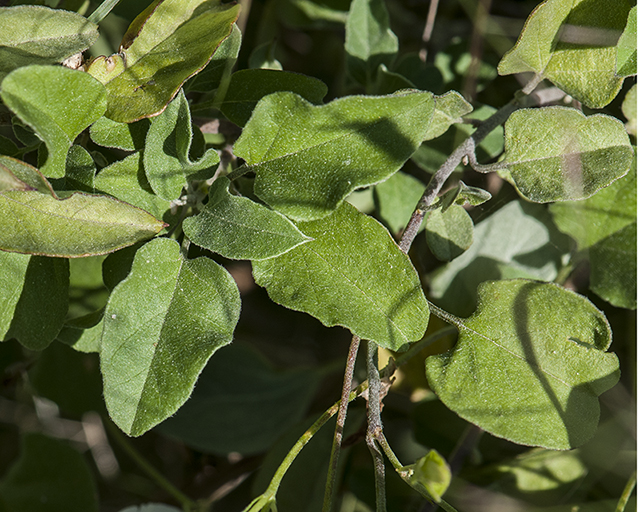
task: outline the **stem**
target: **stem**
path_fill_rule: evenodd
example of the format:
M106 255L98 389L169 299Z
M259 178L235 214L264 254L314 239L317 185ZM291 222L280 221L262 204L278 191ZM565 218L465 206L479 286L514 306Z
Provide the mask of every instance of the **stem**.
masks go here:
M637 473L635 470L628 480L628 481L616 506L615 512L623 512L625 509L629 499L636 485L637 481Z
M376 512L386 512L385 471L384 460L380 451L376 443L376 439L382 434L382 422L380 417L381 411L381 404L380 400L381 388L380 374L378 368L378 345L373 341L369 340L367 343L367 371L369 383L367 417L368 421L366 437L366 443L372 456L374 462L375 476L376 500Z
M337 417L327 477L322 512L329 512L331 508L331 504L335 493L335 485L337 477L338 462L341 448L349 400L357 354L360 343L360 338L354 335L350 344L347 362L344 375L341 397L339 402L338 417Z
M130 442L116 426L109 420L105 418L104 423L106 428L116 442L137 465L160 487L177 500L185 510L197 510L198 504L184 494L177 488L148 461L136 450Z
M104 0L104 2L95 9L92 14L88 16L88 20L96 24L100 23L111 11L121 0Z

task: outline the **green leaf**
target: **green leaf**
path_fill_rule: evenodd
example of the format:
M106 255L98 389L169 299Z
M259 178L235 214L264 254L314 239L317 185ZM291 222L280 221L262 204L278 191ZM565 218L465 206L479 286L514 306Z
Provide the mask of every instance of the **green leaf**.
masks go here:
M424 488L427 492L435 501L439 503L442 497L450 485L452 475L451 470L445 459L436 450L430 450L426 455L421 458L414 464L405 468L413 470L410 479L412 485Z
M244 126L249 119L258 101L269 94L280 91L288 91L298 94L311 103L320 104L328 89L324 83L317 79L300 74L268 69L246 69L235 72L231 77L228 91L220 108L224 115L230 120L239 126Z
M201 213L194 217L187 218L183 223L184 234L194 243L231 259L243 259L260 260L278 256L309 240L294 224L281 214L243 197L232 195L229 191L230 180L221 176L214 182L209 191L209 199Z
M442 211L446 211L451 205L458 205L462 206L468 204L475 206L482 204L491 199L491 194L485 190L480 188L468 186L462 181L459 181L457 187L448 191L441 196L440 197L437 205L442 207Z
M223 40L230 35L239 12L239 5L215 3L204 0L165 0L155 2L136 18L123 38L122 51L125 57L126 67L116 76L108 75L105 82L108 98L106 117L119 122L131 122L160 113L176 94L184 82L206 66ZM102 72L89 67L88 72L99 76Z
M219 162L219 158L216 150L210 149L197 161L191 163L189 156L193 135L189 105L182 90L162 114L153 119L147 135L144 156L144 168L151 187L158 196L168 200L178 199L188 181L208 179L213 175Z
M100 350L100 345L103 327L102 318L103 320L103 311L101 310L72 320L64 325L57 337L57 340L71 347L78 352L89 353L98 353Z
M426 371L430 386L444 403L462 417L494 435L517 443L559 450L573 448L586 442L595 433L599 418L598 396L613 386L619 379L618 360L615 354L605 352L611 343L611 331L605 316L585 298L554 284L522 280L486 282L478 288L478 308L471 317L455 322L459 329L459 338L455 350L426 359Z
M56 187L62 190L80 190L88 192L93 192L94 188L94 182L96 171L96 165L91 155L84 147L77 145L72 145L68 152L65 165L66 169L64 178L56 180Z
M187 82L185 84L185 91L190 92L190 91L209 92L217 89L227 83L237 59L239 53L242 40L242 35L240 30L235 23L230 34L226 39L224 39L205 68Z
M617 307L636 309L637 305L637 223L634 222L595 244L589 249L590 269L590 288L601 297Z
M426 220L426 238L430 249L435 257L443 261L450 261L457 257L467 250L473 242L473 222L469 215L463 207L458 205L453 205L446 210L438 209L430 212Z
M587 117L576 109L561 107L549 107L537 109L521 109L511 115L505 125L505 161L519 191L529 200L542 203L547 202L586 199L627 173L633 161L633 150L623 124L613 117L598 114Z
M81 257L108 253L156 235L166 225L143 210L109 197L82 193L75 193L59 199L50 189L46 193L23 186L0 191L0 250L58 257ZM23 163L22 171L32 183L40 179L46 183L37 170ZM8 169L0 167L0 175L9 173Z
M375 186L375 192L376 202L380 217L395 235L405 228L414 210L426 187L424 183L410 175L402 172L397 172L387 180Z
M264 452L286 431L301 420L320 381L320 373L306 369L283 371L277 371L258 353L247 346L234 343L217 353L204 370L190 399L175 415L158 426L157 430L203 452L224 455L234 452L249 455Z
M239 317L240 303L239 293L234 281L224 268L204 257L188 260L181 257L179 244L167 238L156 238L137 251L130 274L113 289L105 313L100 355L105 399L111 418L126 433L133 436L141 435L174 413L188 398L200 373L211 356L217 349L231 342L234 329Z
M55 339L63 325L68 306L69 274L68 260L25 255L0 251L0 341L15 338L23 345L32 350L43 350Z
M257 46L252 50L248 63L250 69L269 69L282 71L283 69L282 64L276 59L275 52L277 46L276 41L272 40Z
M473 312L476 301L476 289L481 282L491 279L506 279L520 277L550 281L555 279L559 270L563 265L563 258L570 250L570 239L557 231L548 212L543 206L521 201L512 201L488 217L476 224L474 231L474 243L466 252L454 260L431 274L429 279L431 296L439 306L459 316L466 316Z
M0 96L5 104L19 116L21 120L31 127L46 144L49 153L46 161L40 170L45 176L60 178L64 176L67 153L76 137L88 126L102 116L106 107L106 96L104 87L96 80L86 73L59 66L34 66L21 67L9 74L1 83Z
M626 26L617 44L616 65L616 73L623 77L637 75L637 6L633 6L629 12Z
M20 457L10 469L0 484L0 495L7 512L48 512L54 510L64 510L70 512L89 512L98 511L97 489L90 470L82 455L65 442L49 438L41 434L29 433L22 438Z
M333 214L321 220L297 223L299 229L314 240L301 245L278 257L253 263L253 271L257 284L266 288L272 301L292 309L305 312L317 318L327 326L342 325L364 339L370 339L386 348L397 349L404 344L422 338L428 322L429 310L416 272L407 256L401 251L383 227L373 219L359 212L349 204L343 203Z
M143 163L143 153L136 152L121 160L117 161L100 171L95 180L95 190L108 194L148 212L156 218L164 219L168 222L175 220L168 211L172 205L169 201L154 194L145 174Z
M93 142L104 147L115 148L127 151L132 151L141 150L144 146L147 132L150 124L149 120L144 119L134 123L119 123L105 117L101 117L94 123L90 126L90 135Z
M137 506L131 506L121 510L120 512L181 512L182 509L179 509L175 507L164 504L156 503L150 503Z
M569 235L577 241L579 250L590 247L620 230L637 222L637 176L636 163L634 158L633 166L628 174L593 196L583 201L556 203L550 206L550 211L556 224L561 231Z
M86 49L98 39L97 25L76 13L60 10L55 10L42 6L22 6L0 7L0 81L10 72L17 68L35 64L51 64L58 63L73 55Z
M385 64L388 68L398 52L398 39L390 28L389 17L384 0L352 0L345 28L345 50L347 54L347 73L357 82L366 86L374 83L379 64Z
M502 75L532 71L550 80L561 89L591 108L602 108L614 99L622 85L622 79L616 75L616 43L626 24L630 7L627 1L589 0L548 0L538 6L528 18L515 46L504 55L498 67L498 72Z
M623 114L628 120L625 126L627 132L637 138L637 84L634 84L626 94L621 107Z
M236 156L244 158L249 168L257 173L254 189L257 196L275 209L296 220L312 220L328 215L355 189L380 182L390 177L411 156L427 132L434 108L433 95L427 92L406 91L398 94L377 97L355 96L341 98L322 106L314 106L293 93L282 92L269 95L260 101L234 148Z
M425 137L425 140L434 139L445 133L452 124L463 122L462 116L466 115L472 112L474 108L456 91L450 91L443 95L434 97L435 103L435 108L432 122L429 130Z

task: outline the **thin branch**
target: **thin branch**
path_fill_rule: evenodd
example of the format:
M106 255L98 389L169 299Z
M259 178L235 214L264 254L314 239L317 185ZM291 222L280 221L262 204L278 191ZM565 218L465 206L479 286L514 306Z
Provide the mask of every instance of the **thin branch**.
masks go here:
M348 406L357 354L360 343L360 338L354 335L350 345L346 367L344 375L342 391L334 435L325 490L323 506L323 511L327 512L331 509L331 505L335 492L335 487L338 465L347 413Z

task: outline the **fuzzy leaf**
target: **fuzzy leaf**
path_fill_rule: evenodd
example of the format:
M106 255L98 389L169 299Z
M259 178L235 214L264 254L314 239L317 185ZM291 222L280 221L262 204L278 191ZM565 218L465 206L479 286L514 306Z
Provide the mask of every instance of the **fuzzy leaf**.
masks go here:
M505 125L505 159L517 188L527 199L542 203L547 202L586 199L628 172L633 160L633 150L623 124L615 118L598 114L587 117L575 109L560 107L551 107L536 109L521 109L511 115Z
M180 197L182 189L186 186L188 181L198 179L206 179L213 176L219 162L218 152L210 148L198 161L190 162L189 155L193 135L189 105L182 90L165 110L162 114L153 119L147 135L144 156L144 165L146 174L152 189L159 196L168 200L173 200Z
M438 209L430 212L426 220L426 238L430 249L435 257L443 261L450 261L459 256L470 247L473 242L473 222L469 215L463 207L458 205L453 205L446 210Z
M628 120L625 126L627 132L637 138L637 84L634 84L625 96L621 107L624 115Z
M249 119L256 105L260 99L269 94L280 91L288 91L298 94L313 104L320 104L327 91L327 86L318 79L300 74L268 69L247 69L235 72L231 77L228 91L220 108L226 117L239 126L244 126Z
M183 231L193 243L231 259L243 259L260 260L278 256L309 240L294 224L281 214L243 197L235 196L229 193L230 181L222 176L216 180L209 191L209 200L200 214L183 221Z
M591 108L602 108L611 102L621 88L622 79L616 75L616 44L626 24L630 6L627 1L591 0L547 0L536 7L527 20L515 46L504 55L498 67L498 72L502 75L533 71L550 80L561 89Z
M398 51L398 39L391 29L387 9L384 0L352 0L345 28L345 49L347 56L347 73L357 82L366 86L374 83L376 74L380 64L390 65Z
M67 153L72 145L75 138L87 127L102 116L106 108L106 94L103 85L88 74L59 66L34 66L21 67L9 74L1 83L0 96L5 104L15 112L21 120L31 127L46 144L49 153L46 161L40 171L47 177L60 178L64 176Z
M469 114L473 111L473 107L456 91L450 91L443 95L434 97L435 105L434 116L429 131L425 136L425 140L434 139L445 133L452 124L458 123L462 123L462 116Z
M617 50L617 59L616 71L618 75L623 77L637 75L637 6L634 6L629 12L627 24L622 35L618 41Z
M108 97L106 117L119 122L130 122L159 114L176 94L184 82L206 66L223 40L230 35L239 12L239 5L225 4L203 0L165 0L155 2L133 21L123 39L121 48L127 66L115 68L121 72L104 75L102 61L96 61L94 70L90 65L88 72L104 79Z
M0 340L4 341L15 338L24 346L32 350L43 350L53 341L62 327L68 309L69 269L68 260L25 255L0 251Z
M396 349L408 342L420 339L428 324L429 310L417 274L409 259L398 247L383 227L373 219L359 212L347 203L343 203L333 214L321 220L297 223L298 228L313 240L297 247L281 256L253 263L254 276L258 284L266 288L272 300L286 307L307 313L317 318L327 326L342 325L364 339L371 339L385 348Z
M275 209L296 220L313 220L328 215L355 189L383 181L397 171L416 149L428 130L434 107L433 94L426 92L407 91L389 96L354 96L341 98L323 106L314 106L299 96L289 92L276 93L261 99L235 146L235 154L245 159L249 168L257 173L254 189L257 196Z
M41 65L58 63L71 56L88 48L98 37L97 25L89 21L84 17L73 12L52 9L42 6L28 5L21 5L12 7L0 7L0 81L10 72L19 67L37 64Z
M430 386L444 403L462 417L494 435L521 444L539 446L557 450L574 448L586 442L595 433L599 418L598 396L613 386L619 379L618 359L615 354L605 352L611 343L611 331L605 316L585 298L554 284L522 280L486 282L478 290L478 308L471 317L455 322L459 329L459 338L455 350L426 359L426 371Z
M105 311L100 355L105 399L111 418L126 433L135 437L142 434L174 413L189 397L200 373L211 356L217 349L231 342L234 329L239 317L240 301L238 289L227 271L210 259L203 257L187 261L181 256L179 243L165 238L157 238L137 250L130 274L113 289Z
M148 119L144 119L134 123L120 123L104 117L100 117L90 128L90 135L92 140L97 144L105 147L116 148L127 151L133 151L140 150L144 147L146 135L150 124Z

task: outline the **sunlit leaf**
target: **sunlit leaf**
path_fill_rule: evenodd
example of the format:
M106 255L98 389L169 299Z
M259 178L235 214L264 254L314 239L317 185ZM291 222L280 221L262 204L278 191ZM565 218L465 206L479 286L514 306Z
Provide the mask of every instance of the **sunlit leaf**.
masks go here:
M303 311L317 318L327 326L342 325L364 339L371 339L383 347L396 349L408 342L418 340L424 333L429 319L429 310L416 272L407 256L401 252L386 230L372 218L360 213L349 204L343 203L333 214L321 220L297 223L298 228L313 240L301 245L278 257L253 263L254 278L259 285L265 287L272 300L291 309Z
M192 162L189 157L193 136L189 106L183 91L181 91L162 114L153 119L146 138L145 150L143 154L145 171L152 189L160 197L169 200L180 198L182 189L186 186L188 181L198 179L206 179L212 177L219 162L218 152L210 148L199 160Z
M97 144L105 147L116 148L128 151L132 151L141 150L144 146L146 136L149 126L149 121L145 119L134 123L120 123L104 117L102 117L90 126L90 131L91 139Z
M616 73L616 46L626 24L630 6L627 1L591 0L547 0L536 7L527 20L515 46L504 55L498 67L498 72L502 75L526 72L535 72L550 80L561 89L591 108L602 108L611 102L621 88L622 80Z
M576 109L561 107L550 107L537 109L521 109L511 115L505 125L505 159L518 190L528 199L540 203L547 202L585 199L627 173L632 163L633 151L627 134L622 123L613 117L598 114L587 117Z
M462 116L469 114L473 111L473 107L465 100L461 94L456 91L450 91L443 95L434 97L435 105L434 116L429 131L425 136L425 140L434 139L445 133L452 124L463 122Z
M106 107L106 93L102 84L86 73L59 66L34 66L21 67L9 74L1 83L0 96L5 104L19 116L21 120L31 127L46 144L49 153L46 161L40 170L46 177L60 178L64 176L67 153L76 137L87 127L103 115Z
M414 464L405 468L413 470L410 478L412 485L424 488L427 492L436 502L440 502L442 497L448 488L451 481L451 470L446 460L435 450L430 450L426 455L421 458Z
M43 6L29 5L20 5L12 7L0 7L0 81L10 72L17 68L35 64L41 65L58 63L71 56L88 48L98 37L97 25L73 12L52 9Z
M462 417L494 435L522 444L557 449L569 449L585 443L595 432L599 418L598 396L613 386L619 379L618 360L614 353L605 352L611 343L611 330L605 316L585 298L554 284L522 280L487 282L478 289L478 308L472 316L458 322L459 338L455 349L444 354L429 357L426 361L426 371L430 386L444 403Z
M628 121L625 125L627 132L637 138L637 84L634 84L625 96L625 98L622 104L622 112Z
M309 240L294 224L281 214L246 198L232 195L229 191L230 181L222 176L216 180L209 191L209 199L203 210L199 215L184 220L183 225L184 232L192 242L231 259L244 259L259 260L278 256Z
M328 215L353 190L385 180L398 170L415 150L426 134L433 114L434 102L432 94L427 92L406 91L388 96L353 96L341 98L322 106L314 106L293 93L283 92L270 95L260 101L234 148L235 154L245 159L249 168L257 173L254 190L257 196L275 209L296 220L312 220Z
M113 289L105 311L100 355L105 399L111 418L128 435L139 436L174 413L189 397L200 373L211 356L217 349L229 343L239 316L240 306L239 293L234 281L225 269L206 257L188 260L181 255L179 243L166 238L157 238L137 250L130 274Z
M166 0L155 2L135 19L123 39L122 52L126 66L117 75L109 74L105 79L108 101L106 117L119 122L130 122L159 114L176 94L184 82L206 66L223 40L230 35L239 12L239 5L210 2L203 0ZM100 77L105 72L89 67L88 72Z
M616 58L617 62L616 70L617 74L623 77L637 75L637 6L634 6L629 12L627 24L622 35L618 41Z

